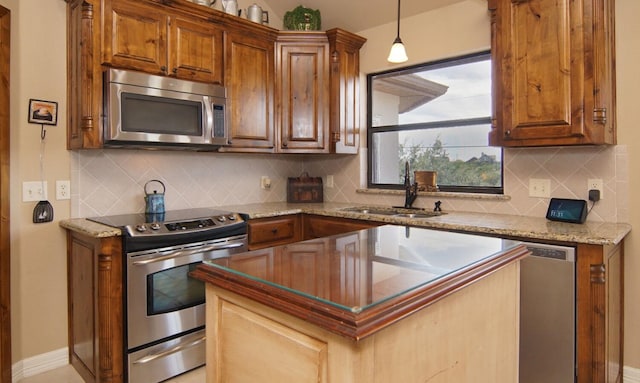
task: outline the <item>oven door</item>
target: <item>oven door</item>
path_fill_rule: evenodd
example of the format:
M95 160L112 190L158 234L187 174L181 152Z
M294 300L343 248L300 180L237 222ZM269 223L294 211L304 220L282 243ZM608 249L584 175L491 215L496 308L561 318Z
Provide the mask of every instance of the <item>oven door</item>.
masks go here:
M190 277L188 273L204 260L225 257L231 254L247 250L247 235L240 235L234 237L129 253L127 257L127 347L130 350L204 326L205 322L204 313L205 290L203 282Z

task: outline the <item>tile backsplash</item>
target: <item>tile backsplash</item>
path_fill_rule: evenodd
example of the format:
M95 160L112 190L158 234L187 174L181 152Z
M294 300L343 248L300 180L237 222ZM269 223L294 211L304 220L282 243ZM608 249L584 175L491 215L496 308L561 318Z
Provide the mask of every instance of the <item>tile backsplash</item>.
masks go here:
M334 175L334 187L324 189L325 201L348 202L360 204L398 205L403 203L403 197L398 195L359 193L358 190L366 187L366 148L362 148L358 156L326 155L303 156L256 154L206 153L172 151L121 150L117 149L73 152L72 161L72 217L82 217L121 214L144 211L144 184L151 179L161 179L166 185L165 203L168 210L196 207L207 207L249 203L286 201L287 177L299 176L305 170L312 176ZM462 211L485 212L544 217L549 199L528 197L529 178L550 178L552 197L587 199L587 179L600 177L604 184L603 199L596 204L588 219L593 221L624 222L628 221L627 170L628 157L625 146L601 146L596 147L577 147L504 149L504 179L505 193L511 199L502 200L467 198L436 198L429 196L419 196L414 206L430 208L436 200L441 200L444 211ZM261 189L260 176L268 176L273 181L269 190Z

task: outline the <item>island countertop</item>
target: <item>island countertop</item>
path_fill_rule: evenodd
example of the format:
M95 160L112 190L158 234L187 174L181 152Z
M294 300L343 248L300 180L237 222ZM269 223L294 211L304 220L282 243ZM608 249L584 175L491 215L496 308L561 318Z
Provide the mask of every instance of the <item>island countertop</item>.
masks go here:
M510 244L500 239L474 235L389 225L344 234L242 253L207 261L191 273L196 278L312 323L324 329L354 340L362 339L512 263L527 255L524 245Z

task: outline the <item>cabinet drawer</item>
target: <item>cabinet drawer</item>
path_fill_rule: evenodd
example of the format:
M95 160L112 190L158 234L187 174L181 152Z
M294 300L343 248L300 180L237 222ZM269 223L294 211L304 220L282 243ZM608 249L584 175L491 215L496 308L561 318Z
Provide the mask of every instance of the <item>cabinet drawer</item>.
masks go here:
M374 227L382 225L382 223L342 218L311 215L305 215L303 223L303 236L305 240L308 239L320 238Z
M297 215L290 216L252 220L248 221L249 248L252 250L272 246L295 242L301 240L301 232L300 217Z

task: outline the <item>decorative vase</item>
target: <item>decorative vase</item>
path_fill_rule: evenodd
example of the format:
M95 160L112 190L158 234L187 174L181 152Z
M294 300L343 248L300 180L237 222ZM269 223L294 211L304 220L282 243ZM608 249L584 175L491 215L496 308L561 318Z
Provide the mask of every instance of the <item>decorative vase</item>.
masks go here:
M319 10L315 10L301 6L299 6L294 9L285 13L283 23L285 28L289 30L318 31L321 27L321 18Z

